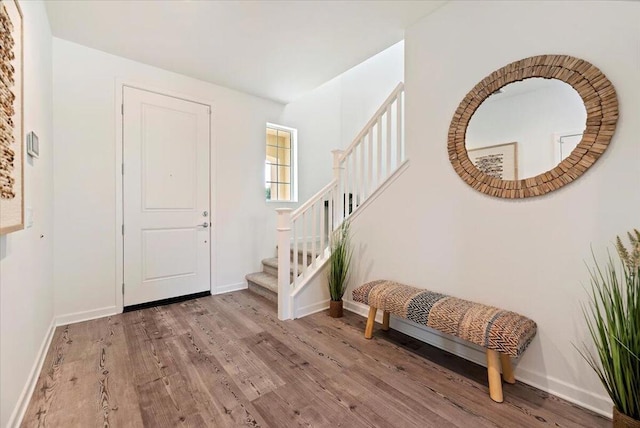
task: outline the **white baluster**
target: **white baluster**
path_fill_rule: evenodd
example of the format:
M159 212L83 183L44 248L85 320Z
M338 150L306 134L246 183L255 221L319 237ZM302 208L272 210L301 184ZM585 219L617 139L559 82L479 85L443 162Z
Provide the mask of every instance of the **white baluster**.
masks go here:
M334 229L334 220L337 216L333 215L334 210L337 210L338 205L336 204L334 207L334 203L337 199L336 195L340 192L338 190L339 188L337 184L330 192L328 215L329 215L327 233L327 245L329 245L331 238L332 233Z
M368 138L366 141L367 146L368 158L368 174L367 178L368 188L368 194L370 194L373 187L373 180L374 162L373 157L374 151L372 139ZM363 143L364 145L364 140Z
M352 192L353 186L353 169L354 171L353 162L353 151L351 151L348 157L348 161L346 165L346 169L348 178L347 183L347 187L345 197L345 207L346 205L345 212L346 212L345 217L346 219L350 214L350 206L349 202L350 200L349 196Z
M352 209L355 209L355 205L356 195L358 195L360 183L359 158L359 151L358 153L359 146L355 146L353 150L353 158L352 162L353 170L353 184L352 193L354 194L353 199L354 203Z
M342 220L342 216L343 210L340 195L343 187L344 175L343 165L340 159L343 154L343 150L332 150L333 158L333 176L337 184L332 200L330 213L331 217L331 228L328 229L330 233L333 229L333 224L339 224Z
M356 204L357 192L357 171L356 173L357 165L357 158L355 152L352 155L352 162L351 160L353 174L351 191L350 198L351 214L355 208Z
M300 222L299 222L298 218L292 222L293 240L293 253L294 255L292 263L293 263L293 284L296 285L299 279L298 258L298 245L299 235L298 230ZM291 258L291 252L288 257Z
M278 208L276 211L278 215L277 229L278 253L278 319L283 320L292 319L292 303L290 281L289 275L290 269L290 247L291 225L290 217L292 209L288 208Z
M311 245L311 249L312 267L315 268L316 266L316 243L317 239L316 232L316 224L317 220L316 215L317 205L320 204L314 203L311 207L312 216L311 214L312 226L311 238L312 240Z
M392 143L392 119L391 104L388 105L386 112L386 121L387 125L386 132L387 136L386 137L386 176L389 176L391 172L391 165Z
M365 150L365 145L361 143L359 146L360 157L359 162L359 181L360 181L358 197L358 205L361 205L364 200L367 186L366 177Z
M352 160L351 154L349 154L346 159L345 166L345 193L343 197L344 201L345 208L344 219L348 218L350 214L349 209L349 194L351 191L351 186L352 186L351 182L352 178L351 179L353 168L351 164Z
M325 206L326 196L320 199L320 224L319 251L320 260L322 261L324 257L324 251L326 227L325 223L328 218L327 212ZM332 191L327 192L330 198L331 192Z
M382 158L383 154L382 137L382 119L380 115L377 122L377 171L376 188L381 184L382 180Z
M343 215L343 219L347 218L349 214L348 209L348 194L350 190L350 178L352 170L350 164L350 151L345 158L344 169L344 183L343 181L344 188L344 192L345 196L343 197L344 211Z
M397 99L397 120L396 124L397 128L397 144L396 151L397 149L396 160L396 167L397 169L402 161L402 147L403 143L402 134L402 121L403 123L402 116L403 112L402 105L403 92L399 92Z
M357 206L357 203L361 186L360 173L360 156L358 152L357 156L354 156L354 168L356 171L355 177L354 190L352 200L353 200L352 205L352 210L355 210Z
M307 267L307 228L306 221L307 211L303 212L301 217L302 225L302 271L304 276L306 277ZM298 254L293 255L298 263Z

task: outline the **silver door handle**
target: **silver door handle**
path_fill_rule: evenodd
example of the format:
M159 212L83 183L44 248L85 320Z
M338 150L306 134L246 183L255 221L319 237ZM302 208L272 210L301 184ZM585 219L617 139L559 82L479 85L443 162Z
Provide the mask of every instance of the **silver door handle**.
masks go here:
M209 222L205 222L202 224L198 226L200 226L204 228L208 228L209 226Z

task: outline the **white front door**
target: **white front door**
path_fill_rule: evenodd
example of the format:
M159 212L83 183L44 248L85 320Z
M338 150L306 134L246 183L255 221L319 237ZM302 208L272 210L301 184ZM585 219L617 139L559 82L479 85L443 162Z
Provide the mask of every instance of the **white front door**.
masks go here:
M124 306L128 306L197 293L210 290L210 154L210 107L205 105L147 91L125 87L123 95L123 163L124 273Z

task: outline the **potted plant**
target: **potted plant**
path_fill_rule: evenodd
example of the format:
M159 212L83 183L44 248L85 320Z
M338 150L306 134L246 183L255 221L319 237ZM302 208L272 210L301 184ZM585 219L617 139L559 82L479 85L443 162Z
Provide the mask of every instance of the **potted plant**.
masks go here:
M634 229L633 233L628 233L631 244L631 248L626 248L618 236L615 248L621 263L614 263L610 255L604 268L600 267L594 256L595 267L590 270L591 293L589 304L583 308L589 331L595 345L595 354L585 348L580 352L598 376L614 404L613 415L613 428L640 428L640 231Z
M329 315L335 318L342 317L343 313L343 303L342 298L346 290L349 274L352 253L349 222L345 220L338 229L333 232L330 245L331 252L329 266L328 278L329 290L331 299L330 304Z

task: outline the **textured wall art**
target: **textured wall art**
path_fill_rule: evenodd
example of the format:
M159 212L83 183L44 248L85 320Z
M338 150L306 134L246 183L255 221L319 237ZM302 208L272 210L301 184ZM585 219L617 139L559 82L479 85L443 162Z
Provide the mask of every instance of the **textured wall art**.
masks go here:
M22 26L22 16L17 0L0 0L0 7L0 234L5 234L24 228L23 161L23 87L22 64L23 53Z
M468 154L469 158L475 167L486 175L503 180L518 180L517 155L517 143L510 143L468 150Z

